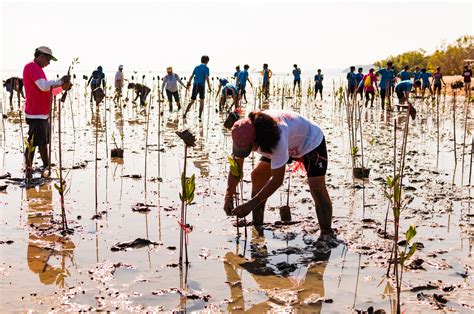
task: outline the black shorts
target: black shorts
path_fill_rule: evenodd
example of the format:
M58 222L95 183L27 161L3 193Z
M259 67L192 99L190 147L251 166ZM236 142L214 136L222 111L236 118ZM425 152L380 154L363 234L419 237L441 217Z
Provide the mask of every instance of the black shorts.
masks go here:
M325 138L323 137L321 144L311 151L302 157L297 159L290 158L287 163L290 164L295 160L303 162L305 169L307 173L307 177L316 177L325 176L327 170L328 164L328 159ZM271 162L271 159L263 156L260 159L260 161L267 162Z
M267 82L263 82L262 85L263 88L269 88L270 83L269 82L268 80Z
M238 94L242 96L246 94L246 91L245 87L247 86L243 86L239 84L238 87Z
M387 87L389 88L380 88L380 97L383 99L385 99L385 97L390 97L391 95L391 87Z
M172 98L174 98L175 102L179 102L180 100L178 91L172 92L166 89L166 93L168 101L171 102L172 102Z
M201 99L205 99L205 89L203 85L193 85L192 93L191 98L192 100L196 100L197 95L199 94L199 98Z
M315 87L315 93L318 93L318 91L322 93L323 89L323 85L321 84L316 84Z
M438 91L437 90L441 91L441 83L437 84L433 84L433 87L434 91Z
M294 81L294 85L295 87L297 83L299 87L301 83L300 79L295 79Z
M48 119L32 119L26 118L26 122L29 126L28 135L28 139L29 143L33 138L33 146L43 146L49 144L50 135L50 127Z
M371 90L372 91L366 91L365 93L365 97L367 100L372 99L373 99L375 95L375 91ZM369 99L370 94L371 96Z
M397 96L399 100L403 100L405 97L405 93L402 91L396 91Z

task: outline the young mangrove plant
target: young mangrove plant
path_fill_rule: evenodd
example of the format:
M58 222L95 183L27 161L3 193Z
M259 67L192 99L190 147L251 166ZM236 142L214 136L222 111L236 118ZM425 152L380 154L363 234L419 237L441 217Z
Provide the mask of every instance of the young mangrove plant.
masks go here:
M238 189L239 191L235 193L234 197L235 205L238 206L243 203L243 170L241 166L239 164L232 156L228 156L228 160L231 174L238 179L239 183L238 184ZM240 237L239 224L239 219L240 218L236 217L237 239L237 241ZM243 224L245 228L245 238L247 238L246 218L244 216L243 220Z
M176 130L176 134L183 140L185 145L184 154L184 162L183 171L181 177L181 187L182 191L179 195L181 202L181 214L180 221L178 221L180 228L180 250L179 265L182 266L183 256L183 245L185 250L186 265L190 264L189 263L188 254L188 234L192 231L192 227L187 222L187 206L192 203L194 198L195 184L195 177L194 173L189 179L186 175L187 155L187 151L188 147L194 147L196 144L196 139L194 135L189 130L177 131Z

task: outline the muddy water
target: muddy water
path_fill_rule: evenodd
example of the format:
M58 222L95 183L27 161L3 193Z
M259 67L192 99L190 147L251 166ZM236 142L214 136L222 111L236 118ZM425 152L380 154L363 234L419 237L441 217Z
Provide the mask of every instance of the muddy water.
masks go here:
M75 230L72 235L63 236L58 230L60 219L59 195L52 182L40 182L33 188L23 188L12 179L0 180L0 185L7 185L6 191L0 194L0 246L1 312L34 310L38 312L51 311L109 310L114 311L254 311L348 312L373 308L392 312L395 302L393 283L386 275L392 241L381 238L387 206L383 191L385 176L393 173L393 133L396 120L399 143L406 117L404 112L382 112L378 109L365 109L362 113L365 155L371 169L370 178L363 182L352 177L345 109L334 102L328 85L324 101L301 98L284 99L283 107L297 111L315 120L325 131L330 159L327 181L334 208L334 227L343 243L329 252L319 252L313 245L319 234L314 207L303 172L291 173L290 204L294 224L286 226L275 224L280 218L279 207L286 204L286 183L268 200L264 227L242 229L238 239L234 218L226 217L222 209L231 142L228 131L222 127L225 116L214 111L217 105L214 99L207 101L203 122L197 121L197 111L191 111L185 126L179 113L167 111L167 104L152 99L146 149L146 113L129 101L121 110L109 99L95 113L96 107L90 105L82 83L78 83L62 110L63 165L67 174L66 208L69 227ZM418 117L410 126L404 196L406 206L402 212L401 230L406 230L411 223L417 225L419 248L413 259L419 259L419 269L406 269L403 277L402 308L411 313L441 312L448 310L467 312L474 310L473 211L474 192L469 184L471 144L464 147L465 159L462 164L465 108L462 98L457 100L456 117L457 164L454 166L452 98L441 98L438 111L435 103L417 100ZM188 150L187 174L196 174L196 193L193 204L188 207L188 222L194 227L189 236L189 267L179 268L179 179L184 163L184 145L174 132L188 127L197 137L197 146ZM3 106L6 115L0 150L0 175L10 172L12 178L22 178L22 143L18 114L9 108L4 99ZM159 244L123 251L111 251L113 245L139 238ZM122 145L120 134L124 135L124 159L110 159L109 150ZM97 182L98 198L95 206L95 135L98 139ZM53 163L58 161L57 113L53 141ZM466 142L470 144L474 127L471 107L467 127ZM282 108L282 98L276 94L265 107ZM253 93L249 93L248 111L260 106ZM144 213L131 210L138 203L149 205L150 211ZM258 157L254 156L245 165L246 179ZM250 185L247 180L244 184L244 198L250 197ZM387 232L393 234L393 222L389 213ZM371 138L377 139L374 147L367 144Z

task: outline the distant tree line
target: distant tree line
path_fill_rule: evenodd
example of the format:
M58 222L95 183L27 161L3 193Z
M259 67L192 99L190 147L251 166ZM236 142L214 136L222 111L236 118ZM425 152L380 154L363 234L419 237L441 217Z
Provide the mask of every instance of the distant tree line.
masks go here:
M444 43L439 47L430 55L427 54L425 50L421 49L413 51L406 52L396 56L390 56L389 58L375 62L374 65L378 67L385 67L387 61L391 60L396 68L401 70L405 65L409 65L412 70L417 66L421 68L425 67L429 70L434 70L439 66L440 66L444 75L460 75L463 68L463 60L470 59L474 59L474 36L470 35L466 35L459 38L453 43L448 45Z

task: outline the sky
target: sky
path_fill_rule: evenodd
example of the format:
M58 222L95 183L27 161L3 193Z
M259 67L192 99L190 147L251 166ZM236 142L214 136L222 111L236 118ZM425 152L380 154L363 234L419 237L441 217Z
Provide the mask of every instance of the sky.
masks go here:
M128 70L164 72L167 66L173 66L176 71L191 71L193 67L199 64L201 55L209 55L211 73L231 72L237 64L249 64L251 69L261 69L263 63L267 63L275 73L291 72L294 62L305 72L315 72L317 68L346 68L351 65L371 64L375 61L410 50L422 49L431 52L444 42L449 43L461 36L473 33L473 1L420 2L404 1L395 2L383 1L362 2L358 1L326 1L286 0L194 1L168 0L130 1L113 0L53 1L49 0L33 1L0 0L1 30L1 42L0 59L2 72L20 71L26 63L33 59L34 48L44 45L49 46L59 61L52 63L47 69L51 71L65 71L75 57L79 57L80 63L76 70L88 72L100 65L107 71L115 71L120 63Z

